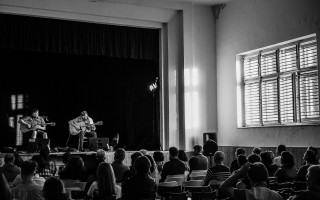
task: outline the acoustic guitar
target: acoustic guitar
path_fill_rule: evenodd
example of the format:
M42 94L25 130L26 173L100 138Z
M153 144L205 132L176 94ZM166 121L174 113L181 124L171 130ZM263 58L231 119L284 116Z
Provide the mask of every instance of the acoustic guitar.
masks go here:
M29 129L28 126L23 124L20 124L20 130L23 134L24 133L31 131L34 131L39 129L39 124L36 123L36 122L33 122L29 123L31 126ZM56 124L55 122L51 122L49 123L40 124L42 125L40 126L45 125L55 126Z
M88 128L92 126L93 124L91 124L86 125L84 122L79 122L78 124L77 122L77 126L79 126L79 128L77 128L74 126L69 124L69 131L71 135L76 135L82 131L84 131ZM103 125L103 122L101 121L99 121L95 123L94 124L94 125L98 126L96 125Z

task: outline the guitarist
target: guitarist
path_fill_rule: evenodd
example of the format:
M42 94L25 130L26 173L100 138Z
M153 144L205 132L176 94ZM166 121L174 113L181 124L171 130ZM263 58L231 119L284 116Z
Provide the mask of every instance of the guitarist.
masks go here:
M96 128L96 127L91 117L89 117L87 112L86 111L82 111L80 115L76 118L72 120L68 121L69 125L74 126L77 130L81 131L79 133L79 137L78 150L80 151L84 151L83 146L83 140L84 136L90 135L91 137L96 138L97 138L97 133L95 132Z

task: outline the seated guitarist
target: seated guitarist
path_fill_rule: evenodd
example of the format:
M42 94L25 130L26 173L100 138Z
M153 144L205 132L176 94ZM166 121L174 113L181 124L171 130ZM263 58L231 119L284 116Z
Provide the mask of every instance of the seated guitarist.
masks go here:
M83 138L88 135L89 135L94 138L97 138L97 133L95 132L96 128L96 127L91 117L89 117L87 112L86 111L82 111L80 116L68 122L69 124L70 125L76 128L79 132L79 137L78 150L80 151L84 151L83 146Z

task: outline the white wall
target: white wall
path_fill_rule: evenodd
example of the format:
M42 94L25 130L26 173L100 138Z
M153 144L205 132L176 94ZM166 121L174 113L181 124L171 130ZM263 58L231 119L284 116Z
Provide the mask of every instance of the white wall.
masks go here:
M237 0L229 2L221 12L217 24L217 87L218 109L218 137L219 145L260 146L276 146L281 143L295 147L303 147L311 145L320 147L320 126L272 127L274 128L254 128L238 129L237 124L236 113L237 109L236 105L236 54L256 49L296 38L314 33L317 33L318 43L318 61L320 56L320 0L267 0L263 1L259 0Z
M155 0L129 0L131 1L99 0L0 0L0 13L12 13L22 15L40 16L54 18L110 24L156 28L162 29L163 37L163 43L162 57L160 69L161 73L164 77L161 79L167 83L162 83L163 89L161 99L164 102L161 104L162 114L161 120L162 124L161 129L163 136L161 139L165 150L170 146L176 146L183 149L190 150L195 143L202 143L202 132L215 132L217 128L216 103L216 92L215 53L215 34L215 27L210 6L193 5L192 3L159 1ZM185 81L185 69L196 72L198 82L190 81L188 87L184 87ZM185 102L186 96L192 93L190 100ZM185 96L184 91L190 93Z

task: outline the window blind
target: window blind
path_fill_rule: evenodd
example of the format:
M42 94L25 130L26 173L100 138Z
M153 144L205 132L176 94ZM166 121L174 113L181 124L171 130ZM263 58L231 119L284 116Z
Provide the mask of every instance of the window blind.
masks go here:
M245 89L244 87L245 93L244 103L245 105L245 121L246 125L250 126L253 125L259 125L260 123L260 96L259 92L260 90L259 86L259 82L250 82L246 84L245 85Z
M278 124L278 94L277 79L272 79L268 80L263 80L262 83L262 114L263 124Z

